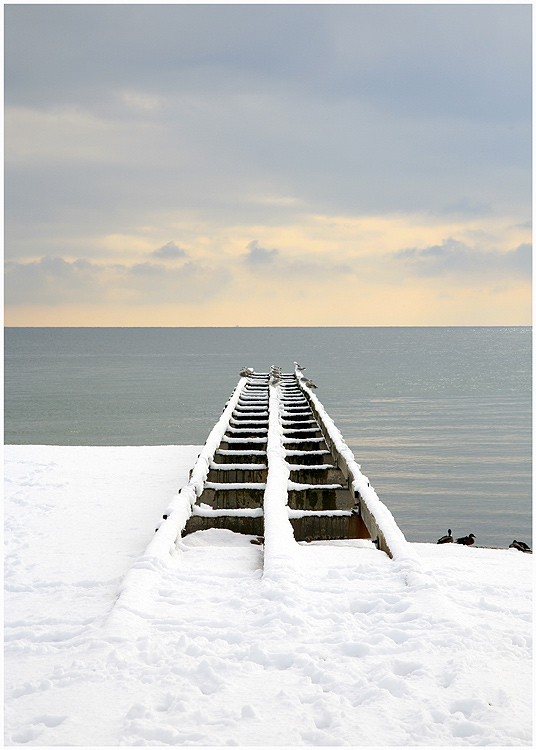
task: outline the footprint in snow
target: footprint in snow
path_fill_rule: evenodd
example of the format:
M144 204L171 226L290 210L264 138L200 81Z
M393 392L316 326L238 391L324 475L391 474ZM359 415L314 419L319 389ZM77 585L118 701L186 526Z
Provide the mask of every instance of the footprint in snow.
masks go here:
M34 719L32 722L34 724L43 724L46 726L51 728L59 726L62 723L69 717L63 716L43 715Z

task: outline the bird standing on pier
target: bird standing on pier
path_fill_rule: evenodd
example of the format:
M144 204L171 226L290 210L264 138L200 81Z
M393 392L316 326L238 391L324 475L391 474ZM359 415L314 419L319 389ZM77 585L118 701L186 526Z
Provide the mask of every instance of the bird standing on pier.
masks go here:
M452 533L451 529L448 529L448 535L443 536L439 539L437 540L437 544L453 543L454 541L453 536L452 538Z
M476 538L474 534L468 534L470 535L464 537L458 538L456 539L456 543L464 545L469 546L473 544Z
M297 370L302 371L306 369L307 368L300 365L296 362L293 362L294 365Z
M309 380L305 380L305 384L308 388L315 389L317 388L313 381L308 379Z
M532 551L529 546L525 543L514 539L512 543L509 546L509 548L514 548L520 551L528 553L532 553Z
M238 374L242 377L249 377L254 374L254 370L250 368L242 367L242 368Z

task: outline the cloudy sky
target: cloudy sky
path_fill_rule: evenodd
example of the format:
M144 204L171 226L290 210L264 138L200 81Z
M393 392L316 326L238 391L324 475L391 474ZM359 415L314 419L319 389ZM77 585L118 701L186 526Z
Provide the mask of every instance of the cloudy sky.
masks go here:
M166 325L527 325L531 317L531 5L5 5L5 321L7 325Z

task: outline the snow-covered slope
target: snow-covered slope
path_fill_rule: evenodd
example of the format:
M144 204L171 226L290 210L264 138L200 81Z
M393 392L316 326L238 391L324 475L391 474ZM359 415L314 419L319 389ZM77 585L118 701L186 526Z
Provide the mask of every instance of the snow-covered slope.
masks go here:
M244 537L219 529L186 536L182 550L165 566L145 553L161 516L194 463L199 447L104 448L7 446L6 457L5 567L6 683L5 744L100 746L128 745L281 746L318 745L531 745L531 605L532 557L513 550L489 550L448 545L411 545L427 575L418 580L367 541L321 542L297 545L290 569L263 578L263 549Z

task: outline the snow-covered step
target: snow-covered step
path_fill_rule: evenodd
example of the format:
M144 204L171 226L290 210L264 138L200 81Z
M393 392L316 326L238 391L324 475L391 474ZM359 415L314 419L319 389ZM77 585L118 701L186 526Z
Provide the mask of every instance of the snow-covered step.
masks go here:
M326 464L289 464L289 468L291 472L304 471L326 471L330 469L335 469L336 467L332 464L324 463Z
M321 485L323 484L314 484L302 483L296 482L289 480L287 485L289 490L298 491L304 491L312 489L317 490L334 490L341 489L344 487L337 483Z
M258 408L261 404L249 405L244 405L239 401L237 405L236 411L242 412L246 412L253 411L253 412L260 411ZM267 403L263 402L262 406L267 406ZM267 414L267 409L261 412Z
M256 482L238 482L234 483L230 482L211 482L207 481L205 484L205 489L222 490L265 490L266 484L262 482L254 483Z
M254 425L259 425L265 428L267 427L267 419L251 419L247 418L243 419L238 419L231 417L230 421L230 425L237 427L241 427L245 429Z
M242 437L238 437L224 436L222 443L266 443L266 437L246 436Z
M324 437L311 437L301 438L297 437L293 438L294 437L288 437L284 436L282 441L286 444L312 443L324 443Z
M215 455L227 456L242 457L246 457L250 455L255 456L266 456L266 450L255 450L253 449L246 451L227 449L221 449L221 448L216 451Z
M237 434L252 433L260 435L267 433L267 428L260 427L254 428L248 425L237 427L233 424L228 427L226 432L232 434L236 435Z
M311 419L308 415L290 416L292 415L283 415L282 418L282 423L283 427L287 429L291 428L296 429L310 429L315 428L319 429L318 423L315 419Z
M267 464L261 463L234 463L236 464L228 463L223 464L221 463L215 463L214 461L210 464L210 468L221 471L249 470L263 470L268 468Z
M218 517L222 518L227 517L258 518L262 518L263 514L262 508L248 508L226 509L215 509L203 503L202 504L193 506L193 515L208 518L213 518Z
M233 412L233 418L237 419L246 420L253 420L253 418L259 418L268 419L268 410L264 411L246 410L236 408Z

